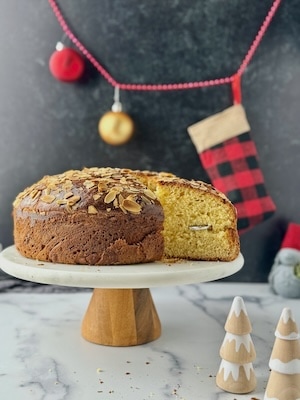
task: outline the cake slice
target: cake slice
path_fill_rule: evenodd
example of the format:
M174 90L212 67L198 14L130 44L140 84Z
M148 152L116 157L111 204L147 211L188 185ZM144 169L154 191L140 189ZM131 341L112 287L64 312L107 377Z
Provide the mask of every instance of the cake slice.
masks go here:
M164 210L164 251L165 257L204 260L213 260L232 261L238 256L240 249L239 237L237 229L237 216L236 209L226 196L211 185L200 181L191 181L179 178L169 173L158 173L146 171L138 171L139 177L156 195Z

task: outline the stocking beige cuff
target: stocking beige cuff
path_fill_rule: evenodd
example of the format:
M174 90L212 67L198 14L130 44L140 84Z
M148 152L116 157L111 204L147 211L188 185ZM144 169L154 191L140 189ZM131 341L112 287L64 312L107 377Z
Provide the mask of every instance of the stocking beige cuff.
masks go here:
M241 104L237 104L228 108L221 112L207 118L188 127L188 132L196 148L198 153L200 153L209 148L241 134L250 131L250 127L243 107Z

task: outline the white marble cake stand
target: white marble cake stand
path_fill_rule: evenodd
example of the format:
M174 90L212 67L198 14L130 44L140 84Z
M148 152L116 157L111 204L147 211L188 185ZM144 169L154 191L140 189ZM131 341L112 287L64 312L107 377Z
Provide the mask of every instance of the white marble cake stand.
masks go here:
M80 287L89 287L94 289L92 297L82 323L82 336L87 340L99 344L114 346L127 346L147 343L158 338L161 333L161 327L159 319L149 288L153 287L196 283L212 281L232 275L242 268L244 261L241 253L233 262L217 262L195 261L159 262L143 264L111 266L94 266L57 264L28 259L20 255L13 245L0 252L0 267L7 273L18 278L34 282L67 286Z

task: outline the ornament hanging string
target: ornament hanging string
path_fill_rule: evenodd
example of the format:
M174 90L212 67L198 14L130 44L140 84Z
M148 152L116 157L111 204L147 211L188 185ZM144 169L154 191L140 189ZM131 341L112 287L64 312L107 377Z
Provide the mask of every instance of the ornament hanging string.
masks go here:
M107 81L111 85L125 91L169 91L193 89L220 85L227 84L232 84L238 78L240 78L251 61L275 14L282 0L274 0L265 18L248 50L237 71L231 76L208 80L188 82L178 83L139 84L135 83L126 83L118 82L101 63L96 60L96 59L80 41L71 30L61 12L56 0L48 0L51 7L62 29L72 42Z

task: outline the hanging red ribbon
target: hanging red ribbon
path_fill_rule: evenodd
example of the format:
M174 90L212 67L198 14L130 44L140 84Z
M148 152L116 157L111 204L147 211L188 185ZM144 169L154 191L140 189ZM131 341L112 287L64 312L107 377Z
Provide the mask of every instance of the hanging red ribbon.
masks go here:
M231 83L233 98L233 103L236 104L241 104L242 100L241 87L241 76L237 74L235 74Z

